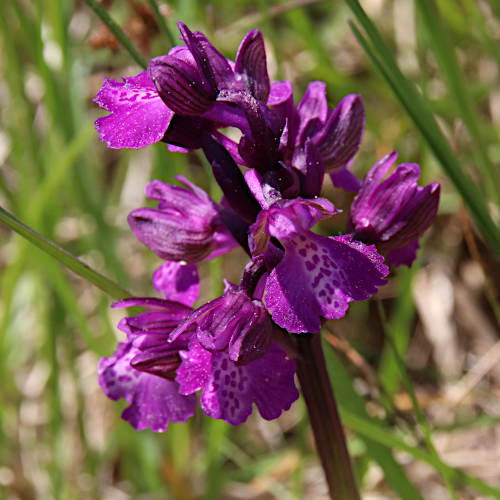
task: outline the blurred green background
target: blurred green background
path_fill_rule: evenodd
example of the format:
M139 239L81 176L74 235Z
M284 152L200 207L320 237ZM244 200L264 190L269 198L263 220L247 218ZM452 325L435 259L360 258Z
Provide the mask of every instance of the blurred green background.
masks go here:
M354 0L227 1L178 0L156 4L168 27L177 38L176 19L204 32L227 57L233 58L242 36L253 27L261 29L266 39L270 77L292 80L297 101L310 80L325 80L331 106L347 93L362 93L367 113L367 128L352 169L362 177L378 158L396 148L400 161L419 162L423 168L422 184L438 181L443 185L439 216L424 240L418 260L411 269L398 270L376 300L352 305L346 319L327 323L324 334L327 359L364 499L500 499L500 354L498 310L500 187L500 4L494 0L363 0L366 19ZM135 431L118 417L126 404L109 402L99 389L96 370L99 357L111 355L121 335L115 326L125 312L109 309L113 299L67 269L6 227L0 224L0 497L10 500L51 499L259 499L326 499L328 493L315 452L304 405L301 399L277 421L267 422L255 414L238 428L197 415L187 424L173 424L165 435ZM143 187L153 177L169 182L180 172L216 195L200 156L169 153L163 144L136 151L112 151L99 141L92 122L103 114L92 101L106 77L132 76L142 71L83 0L3 0L0 9L0 205L43 235L139 296L153 293L149 277L161 261L134 239L125 220L130 210L145 205ZM146 59L168 52L171 43L157 25L149 0L106 0L101 3ZM203 302L220 294L222 276L237 282L242 272L242 254L235 253L201 267ZM324 194L347 212L352 197L326 184ZM366 36L369 57L346 21L349 16ZM328 235L343 229L341 216L321 228ZM388 46L385 53L373 25Z

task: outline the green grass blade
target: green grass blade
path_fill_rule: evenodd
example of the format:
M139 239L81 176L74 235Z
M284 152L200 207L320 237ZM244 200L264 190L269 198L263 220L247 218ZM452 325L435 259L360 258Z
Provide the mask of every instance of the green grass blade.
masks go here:
M431 453L437 462L441 462L439 455L433 443L431 431L420 407L412 384L408 376L406 369L398 351L394 338L395 338L394 332L388 323L382 306L382 302L379 299L377 302L379 313L385 333L388 345L392 348L394 359L397 365L401 377L408 393L411 399L416 416L424 435L425 441ZM449 471L440 469L443 480L453 500L458 500L450 479Z
M410 327L412 319L414 315L415 307L413 301L411 286L413 278L420 266L416 261L409 270L403 266L398 271L398 278L396 294L396 301L391 317L391 327L394 332L393 338L395 347L398 354L401 359L405 359L410 340ZM401 379L398 364L395 358L394 350L392 345L386 344L382 353L379 368L379 378L385 389L392 396L398 391Z
M95 0L84 0L87 4L100 18L106 25L124 48L128 51L131 56L142 68L147 69L147 63L134 45L115 21L111 17L105 9Z
M461 165L452 152L450 147L422 96L417 91L413 85L403 76L392 55L382 40L376 28L366 15L356 0L345 0L356 15L363 26L373 45L370 45L358 28L351 22L349 23L353 32L365 51L384 78L426 141L429 147L441 164L445 172L463 198L473 217L478 227L495 252L500 256L500 230L495 224L490 216L483 196L478 189L464 172Z
M500 490L488 485L482 481L454 468L442 463L429 453L419 448L409 445L402 439L389 432L385 429L347 410L340 408L339 410L341 418L344 424L360 435L368 437L374 441L392 449L397 449L406 452L415 459L427 463L439 471L447 473L453 479L474 489L479 493L493 497L500 500Z
M49 205L55 191L68 173L76 160L88 145L89 142L95 134L95 130L93 125L90 121L86 126L84 126L65 148L53 164L41 183L40 188L29 204L28 214L33 214L30 219L31 223L36 226L43 216L43 207Z
M0 221L22 236L49 255L53 257L61 263L83 278L90 282L111 296L117 299L132 297L130 293L119 285L91 268L87 265L58 246L20 221L4 209L0 207Z
M157 5L156 0L147 0L150 6L154 17L157 24L160 30L170 45L171 46L175 46L177 43L168 26L160 12Z
M351 378L338 358L330 347L324 344L324 351L331 382L337 399L341 408L353 413L362 418L370 421L377 422L377 420L369 417L366 411L364 399L354 390ZM368 456L377 462L384 472L387 481L401 497L407 500L423 500L420 494L407 477L404 470L395 460L390 449L382 445L368 436L362 435L367 451Z
M432 48L446 81L448 87L462 118L475 144L472 151L474 157L480 168L483 179L483 184L488 196L498 204L499 200L497 173L494 169L486 154L486 143L479 127L480 119L472 97L468 91L464 76L459 64L445 25L441 20L437 5L429 0L417 0L416 3L430 39Z

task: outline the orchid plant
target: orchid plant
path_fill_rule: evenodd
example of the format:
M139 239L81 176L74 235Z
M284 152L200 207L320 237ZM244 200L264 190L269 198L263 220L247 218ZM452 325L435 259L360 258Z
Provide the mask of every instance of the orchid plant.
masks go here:
M158 202L157 208L137 208L127 218L136 237L164 261L153 275L153 286L164 298L132 298L115 301L114 308L141 306L147 311L122 319L118 327L128 336L111 357L100 359L99 379L103 392L113 400L123 398L130 404L121 417L138 430L166 431L170 422L184 422L194 414L197 403L196 393L201 391L200 404L205 415L236 425L246 422L255 404L263 419L276 419L300 397L294 379L296 373L308 410L332 498L349 500L359 498L322 352L319 333L325 321L344 317L351 302L368 300L387 282L389 266L410 265L415 260L419 240L437 214L440 186L436 183L419 187L420 167L413 163L403 163L394 168L397 152L379 159L362 182L349 168L364 136L365 114L360 95L346 95L334 108L328 107L325 83L311 82L301 100L296 105L290 81L269 81L263 37L254 29L243 38L234 62L225 58L201 32L192 32L182 22L178 25L184 45L173 47L168 54L150 60L147 71L120 81L106 79L94 102L110 113L94 122L100 138L112 149L141 148L163 141L171 151L185 153L199 148L205 154L224 196L217 202L186 178L178 176L179 186L153 180L146 187L146 196ZM241 246L249 257L239 285L226 281L223 295L196 308L200 285L196 264L219 256ZM317 223L341 212L321 194L326 175L339 188L356 193L343 234L325 237L313 231ZM238 143L223 132L230 126L242 132Z

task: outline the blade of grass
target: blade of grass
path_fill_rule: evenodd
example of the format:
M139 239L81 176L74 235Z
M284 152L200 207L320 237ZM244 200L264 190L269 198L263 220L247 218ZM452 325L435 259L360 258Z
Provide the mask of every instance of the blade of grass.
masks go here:
M410 339L410 325L415 309L412 296L411 285L413 278L420 266L415 262L411 268L398 269L398 278L396 294L397 299L391 317L391 326L395 332L394 339L394 345L401 359L405 359ZM381 357L379 369L379 377L387 392L392 396L397 392L401 380L398 367L397 362L394 356L393 347L389 345L385 345Z
M430 465L440 472L445 472L453 479L469 487L474 488L477 492L500 500L500 490L488 485L481 480L445 464L438 460L432 455L418 447L414 447L408 444L402 439L389 432L381 426L376 425L371 421L367 420L352 412L341 408L340 413L343 423L358 434L369 438L391 449L397 449L406 452L415 459L421 461Z
M130 293L119 285L91 268L87 265L58 246L20 221L7 211L0 207L0 221L22 236L49 255L51 256L80 276L93 284L116 299L132 297Z
M393 351L393 355L401 377L407 391L410 396L417 419L423 432L426 443L432 455L437 461L441 462L439 455L433 443L431 432L428 424L418 403L416 395L411 382L408 376L406 369L395 344L393 327L387 321L381 300L377 300L377 304L379 313L386 337L386 341ZM449 473L444 469L440 471L444 482L453 500L459 500L453 487Z
M331 381L341 409L341 415L343 410L351 412L363 419L374 423L374 425L379 425L377 420L368 416L363 398L356 392L353 386L351 378L342 364L331 348L324 343L324 350ZM395 460L390 449L382 445L368 436L362 435L362 438L366 446L368 456L377 462L384 472L387 481L391 485L401 498L408 500L422 500L422 496L408 478L404 470Z
M64 177L72 167L74 162L87 146L89 142L95 133L93 124L89 121L77 134L66 147L52 165L35 196L31 200L27 214L33 214L29 222L36 227L43 216L43 207L47 205L53 196L55 191L64 179Z
M150 6L154 17L157 24L160 30L170 45L173 46L177 43L168 26L160 12L157 5L156 0L147 0Z
M434 53L445 78L447 86L455 102L456 107L475 144L472 150L473 155L480 168L483 179L483 186L489 198L495 201L498 206L500 199L498 189L498 175L486 154L486 145L479 126L480 118L473 99L468 91L463 72L459 64L446 26L441 20L437 4L428 0L415 0L425 26Z
M482 194L464 172L459 162L452 152L450 147L422 96L418 93L413 85L403 76L392 55L382 40L376 28L366 15L356 0L344 0L351 8L373 43L372 47L354 23L349 22L351 29L367 54L382 75L421 134L464 200L474 219L479 229L496 253L500 256L500 231L490 216Z
M110 30L114 35L122 46L127 50L130 55L136 62L140 66L145 69L147 68L147 63L134 45L115 21L111 17L105 9L95 0L84 0L87 4L99 17L102 21Z

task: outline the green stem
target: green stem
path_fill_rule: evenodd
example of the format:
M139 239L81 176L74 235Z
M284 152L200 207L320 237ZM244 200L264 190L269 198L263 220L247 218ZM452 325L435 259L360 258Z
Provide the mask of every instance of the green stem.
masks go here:
M312 335L302 334L296 336L297 345L302 358L297 361L297 375L308 410L318 452L325 474L332 500L360 500L360 497L347 449L345 437L327 370L321 344L321 335L317 333Z

